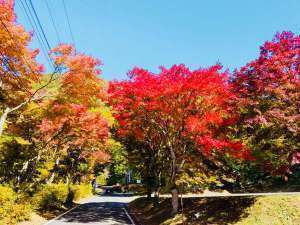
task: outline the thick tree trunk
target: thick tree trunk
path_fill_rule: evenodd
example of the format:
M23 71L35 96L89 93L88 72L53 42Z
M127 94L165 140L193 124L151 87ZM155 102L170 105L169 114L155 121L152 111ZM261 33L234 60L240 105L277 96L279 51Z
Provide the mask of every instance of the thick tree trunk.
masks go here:
M0 136L2 136L4 129L5 122L8 115L10 111L10 108L7 107L3 113L0 118Z
M151 185L148 179L146 186L147 192L147 199L151 200L149 199L151 199L152 190Z

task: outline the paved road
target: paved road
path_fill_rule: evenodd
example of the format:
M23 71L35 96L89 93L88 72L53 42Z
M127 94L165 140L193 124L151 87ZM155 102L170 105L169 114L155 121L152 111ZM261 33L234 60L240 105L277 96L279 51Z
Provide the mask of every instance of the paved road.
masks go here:
M138 197L127 197L123 195L116 195L112 196L94 196L81 203L78 207L55 219L45 224L46 225L111 225L134 225L126 211L126 204ZM278 192L276 193L242 193L238 194L224 193L207 193L199 194L183 195L184 198L203 197L211 197L250 196L273 195L291 195L300 194L300 192ZM171 197L168 195L161 195L161 197Z
M133 200L136 197L128 197L119 195L117 196L94 196L88 199L78 206L78 207L55 219L45 224L50 225L87 225L85 224L92 225L134 225L130 218L125 208L127 203Z

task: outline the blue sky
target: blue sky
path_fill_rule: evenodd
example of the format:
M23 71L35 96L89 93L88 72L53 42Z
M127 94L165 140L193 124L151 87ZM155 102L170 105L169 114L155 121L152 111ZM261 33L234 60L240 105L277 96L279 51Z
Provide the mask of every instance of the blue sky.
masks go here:
M139 66L157 72L160 65L169 66L176 64L183 63L192 68L205 67L220 61L225 68L232 70L243 65L258 55L259 46L266 40L270 40L277 31L290 30L299 34L300 28L300 0L294 0L182 0L65 0L77 49L82 52L92 55L102 60L103 64L103 77L109 80L126 78L126 72L135 66ZM66 43L72 42L63 8L62 0L47 0L54 15L54 19L59 31L60 38ZM46 7L45 0L32 0L51 46L55 46L58 41ZM15 4L18 17L18 22L24 24L28 31L32 29L19 4ZM38 42L34 36L32 47L39 47ZM47 63L42 55L38 58L41 63Z

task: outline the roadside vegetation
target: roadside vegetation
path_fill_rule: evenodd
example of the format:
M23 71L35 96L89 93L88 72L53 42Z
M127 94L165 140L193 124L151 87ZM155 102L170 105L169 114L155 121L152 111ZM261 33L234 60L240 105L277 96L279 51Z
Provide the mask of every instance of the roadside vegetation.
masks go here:
M221 225L225 224L244 225L266 225L264 224L273 225L281 224L288 225L295 225L300 223L300 204L300 197L296 195L294 196L281 195L279 196L251 197L231 197L187 198L183 198L183 208L180 207L180 212L176 217L172 216L171 204L170 199L161 199L159 206L152 203L154 202L143 198L138 199L132 202L129 206L134 217L140 224L149 225L179 225L183 224L194 225L216 224Z
M66 184L62 183L56 184L48 184L42 185L31 197L28 193L20 192L16 192L8 186L0 186L0 224L15 224L22 221L26 220L30 220L33 212L35 212L41 216L47 219L51 218L62 212L75 205L72 201L77 201L84 198L92 195L92 189L90 185L73 185L69 188Z
M108 82L101 78L102 61L78 51L73 45L61 44L48 51L53 70L46 74L43 66L36 61L39 50L30 50L31 34L18 24L14 10L14 1L0 0L0 224L11 224L30 219L30 214L34 211L50 217L72 206L74 202L90 195L92 191L92 182L102 185L122 185L122 190L146 194L148 198L133 203L133 208L145 206L142 217L150 216L149 222L153 224L153 218L167 225L171 215L175 218L168 224L173 224L180 215L179 193L202 193L205 189L243 192L288 189L299 190L300 164L299 126L300 82L300 35L285 31L275 34L273 39L262 44L258 58L231 73L219 64L204 68L199 65L199 69L192 70L183 64L163 67L156 73L137 67L129 71L127 80ZM227 198L185 200L183 217L192 224L194 210L199 209L199 218L208 223L223 223L264 224L271 212L278 224L290 224L298 215L293 208L300 209L295 201L298 197L247 198L233 199ZM161 193L171 193L171 201L158 198ZM221 219L215 214L215 210L220 210ZM269 211L259 214L260 207Z

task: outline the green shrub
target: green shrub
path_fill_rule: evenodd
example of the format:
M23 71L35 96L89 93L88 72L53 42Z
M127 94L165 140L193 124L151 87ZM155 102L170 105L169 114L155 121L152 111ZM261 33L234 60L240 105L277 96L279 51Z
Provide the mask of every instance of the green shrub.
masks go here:
M16 194L13 190L12 188L5 186L0 186L0 206L1 206L8 203L13 203L16 199L17 198Z
M10 216L11 215L9 215L16 199L16 195L14 191L10 188L5 186L0 186L0 221Z
M43 185L41 189L37 192L33 198L33 201L36 207L41 210L46 210L51 209L60 208L66 203L68 196L69 190L68 192L68 187L66 184L60 183L58 184L49 184Z
M97 176L96 181L99 186L103 186L107 185L107 180L109 176L109 171L107 170L103 170L105 171L101 173Z
M32 211L32 207L31 207L30 203L16 203L18 204L14 204L13 208L10 213L10 222L14 224L18 222L30 220Z
M31 219L30 218L31 213L32 211L31 206L28 202L24 203L26 204L18 202L17 194L14 192L12 188L5 186L0 186L0 224L15 224L22 221Z
M74 185L71 187L71 191L73 194L74 200L77 201L83 198L90 196L92 193L92 186L89 184L82 184L78 185Z

